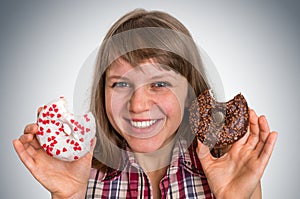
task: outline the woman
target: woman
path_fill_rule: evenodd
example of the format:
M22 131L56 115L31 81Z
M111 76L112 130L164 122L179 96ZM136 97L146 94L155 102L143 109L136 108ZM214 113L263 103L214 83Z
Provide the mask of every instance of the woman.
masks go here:
M14 141L15 148L20 158L36 179L51 192L53 198L135 198L139 197L152 198L261 198L260 179L271 155L277 136L276 132L270 132L265 116L258 117L251 109L249 131L243 138L236 142L226 154L220 158L215 158L210 154L209 149L195 138L190 131L187 120L188 108L193 98L209 88L200 56L188 30L175 18L166 13L157 11L147 11L139 9L131 12L120 18L109 30L99 50L96 66L92 96L91 110L97 119L97 144L94 150L79 160L72 162L64 162L48 156L41 148L35 137L37 130L37 124L26 125L24 132L20 139Z

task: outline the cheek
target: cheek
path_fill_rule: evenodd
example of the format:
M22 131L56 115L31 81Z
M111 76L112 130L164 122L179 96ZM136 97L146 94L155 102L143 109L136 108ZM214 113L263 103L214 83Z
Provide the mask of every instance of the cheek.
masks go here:
M115 118L117 113L120 111L120 103L117 102L117 98L114 97L112 92L109 92L109 91L105 93L105 106L106 112L110 121L113 123L114 123L113 117L114 118Z
M181 87L183 88L178 88L172 91L169 95L164 97L164 99L159 99L159 102L161 102L165 112L167 115L180 118L181 119L184 113L185 104L187 93L185 87Z
M182 103L177 97L173 95L173 96L166 97L163 99L158 100L159 102L159 107L161 107L162 108L164 113L168 118L172 118L177 120L181 120L182 116L183 116L184 106L184 102Z
M114 127L115 129L116 127L116 126L120 125L121 120L123 116L128 115L127 105L127 101L126 96L121 95L117 95L116 93L112 91L109 91L105 93L105 106L106 112L110 121Z

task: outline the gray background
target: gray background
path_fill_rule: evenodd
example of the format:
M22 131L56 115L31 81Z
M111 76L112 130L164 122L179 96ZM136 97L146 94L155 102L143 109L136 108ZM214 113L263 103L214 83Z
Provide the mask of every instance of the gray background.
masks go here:
M1 166L0 175L1 182L0 191L0 198L49 198L50 194L33 178L18 158L13 148L12 140L19 137L22 133L25 125L36 120L36 111L39 106L61 95L72 99L77 76L83 63L90 54L100 43L109 27L120 17L127 12L135 8L157 9L168 12L183 22L191 32L197 42L210 56L221 76L227 99L231 98L239 92L243 93L248 100L250 106L256 110L258 114L265 114L270 124L272 129L279 132L279 138L272 157L262 179L263 193L264 198L298 198L300 180L299 175L299 157L297 145L300 137L300 133L298 117L300 96L298 87L300 41L299 4L295 1L180 1L176 0L168 1L115 0L110 1L32 1L1 1L0 7L0 90L1 94L0 157Z

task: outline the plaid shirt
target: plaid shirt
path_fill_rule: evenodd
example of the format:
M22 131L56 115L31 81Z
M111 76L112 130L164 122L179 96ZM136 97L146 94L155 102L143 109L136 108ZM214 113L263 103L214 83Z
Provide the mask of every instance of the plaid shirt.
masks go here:
M165 175L160 182L161 198L196 198L211 199L215 198L211 192L206 178L204 174L199 160L195 151L196 146L193 144L185 151L185 142L178 141L173 150L172 160ZM134 157L127 154L128 157L123 170L115 170L105 173L105 174L98 170L92 168L90 177L87 189L86 198L152 198L151 193L151 187L150 182L146 174L137 163Z

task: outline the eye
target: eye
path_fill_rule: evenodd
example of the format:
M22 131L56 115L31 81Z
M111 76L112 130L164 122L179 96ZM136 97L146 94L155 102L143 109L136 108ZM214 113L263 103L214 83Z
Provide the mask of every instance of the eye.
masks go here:
M160 88L171 87L171 84L167 82L161 81L157 82L155 82L151 84L151 87L154 88Z
M131 85L129 83L125 82L115 82L112 84L112 88L117 88L115 87L119 88L126 87L130 87Z

